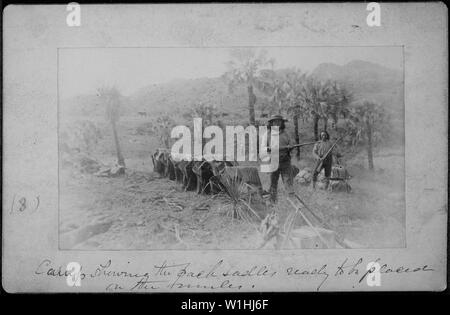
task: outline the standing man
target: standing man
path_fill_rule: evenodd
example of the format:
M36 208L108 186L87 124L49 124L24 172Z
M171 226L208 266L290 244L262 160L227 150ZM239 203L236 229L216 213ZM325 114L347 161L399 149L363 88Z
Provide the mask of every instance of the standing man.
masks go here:
M279 147L278 151L279 157L279 164L278 169L271 173L270 178L270 198L273 203L276 203L277 199L277 190L279 178L281 173L282 180L289 195L294 195L293 180L293 172L291 164L291 157L290 153L292 149L291 145L293 144L292 140L289 137L285 130L285 123L288 119L284 119L282 115L274 115L268 122L269 131L274 126L279 126Z
M327 131L322 131L320 134L320 141L314 145L313 151L313 155L317 160L316 168L313 172L312 185L314 189L317 181L317 177L323 168L325 171L325 179L326 183L325 189L327 189L329 184L329 180L331 175L333 159L333 153L337 158L341 158L341 153L337 152L337 148L335 147L329 152L333 145L330 140L330 137ZM320 166L320 162L322 162Z

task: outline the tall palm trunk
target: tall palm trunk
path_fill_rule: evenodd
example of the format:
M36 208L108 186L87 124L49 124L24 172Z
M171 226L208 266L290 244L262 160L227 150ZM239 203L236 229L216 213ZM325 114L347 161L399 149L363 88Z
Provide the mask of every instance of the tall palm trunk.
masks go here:
M249 106L249 115L250 123L251 125L255 125L255 109L256 97L253 91L253 87L252 84L249 84L248 87Z
M299 135L299 123L298 125L299 116L300 115L296 114L293 119L294 121L294 126L295 138L296 144L299 144L300 140ZM300 147L298 147L297 150L297 159L300 159Z
M314 114L313 120L314 126L313 124L314 132L315 141L318 141L319 139L319 134L318 130L319 124L319 120L320 118L318 114Z
M372 143L372 135L371 124L367 122L366 124L367 130L367 145L368 161L368 165L370 170L373 170L374 168L373 158Z
M332 121L332 128L335 129L336 129L336 126L338 121L338 117L336 113L334 113L331 115Z
M123 156L121 151L119 142L118 137L116 123L114 119L111 119L111 123L113 131L114 140L115 144L117 157L118 163L118 165L125 167L124 157Z

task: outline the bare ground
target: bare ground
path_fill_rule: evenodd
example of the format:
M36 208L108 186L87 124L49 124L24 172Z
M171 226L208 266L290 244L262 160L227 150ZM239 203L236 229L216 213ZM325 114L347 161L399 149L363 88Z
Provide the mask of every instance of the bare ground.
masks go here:
M77 173L70 169L61 169L60 192L60 248L91 250L212 249L256 249L262 240L257 230L258 222L247 222L230 217L232 209L231 201L225 195L207 196L185 191L176 183L151 172L151 163L148 158L127 159L127 173L124 177L111 178ZM347 166L352 176L352 193L332 192L318 190L314 191L308 186L295 185L295 189L304 201L320 216L347 239L357 243L362 247L370 248L405 247L405 232L404 227L405 217L403 167L403 151L384 149L375 155L376 171L371 172L364 168L365 158L364 152L356 156L351 161L347 161ZM280 182L280 200L277 206L279 212L293 211L285 199L285 194L283 186ZM272 209L258 206L258 214L262 217ZM268 189L268 174L260 174L264 188ZM299 166L310 163L308 160L300 160Z
M60 249L100 250L203 249L256 249L261 242L261 237L257 230L258 222L246 222L231 218L232 204L224 194L213 197L184 191L178 184L153 173L150 154L159 146L155 137L135 132L146 120L129 118L122 120L118 131L121 136L121 145L126 159L127 171L123 177L109 178L80 173L71 166L60 162ZM347 239L368 248L405 247L404 156L403 146L378 148L374 155L375 171L367 171L367 158L364 150L357 154L345 154L345 164L353 177L351 181L352 193L313 190L308 186L295 185L297 192L310 208ZM103 137L96 146L92 156L103 164L114 165L115 153L110 126L100 120L94 122L101 128ZM291 159L299 168L310 167L314 164L309 147L301 152L301 160ZM276 210L284 215L293 210L286 200L283 185L279 183L280 195ZM260 205L255 207L262 218L273 209ZM309 126L302 126L301 137L305 142L312 140L306 136L310 134ZM260 174L264 189L269 190L269 174ZM70 126L70 122L64 122L64 126Z

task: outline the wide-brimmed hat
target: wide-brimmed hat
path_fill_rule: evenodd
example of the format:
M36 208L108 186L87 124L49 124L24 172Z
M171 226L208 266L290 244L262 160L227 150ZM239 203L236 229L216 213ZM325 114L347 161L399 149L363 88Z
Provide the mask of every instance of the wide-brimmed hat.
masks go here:
M267 121L270 122L276 120L282 120L286 122L287 121L289 120L285 119L282 115L276 114L278 115L272 115L272 117Z

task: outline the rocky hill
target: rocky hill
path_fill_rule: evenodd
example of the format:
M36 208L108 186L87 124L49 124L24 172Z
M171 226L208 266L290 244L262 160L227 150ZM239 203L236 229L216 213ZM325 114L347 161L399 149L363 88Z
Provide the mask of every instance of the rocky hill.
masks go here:
M230 93L227 84L224 78L206 78L175 80L162 84L154 84L140 89L133 94L123 98L123 111L125 115L136 115L140 112L145 112L149 115L154 116L166 113L175 116L180 116L189 108L198 103L214 104L219 112L229 112L231 118L247 117L247 112L248 97L245 85ZM373 100L385 106L401 116L403 112L403 74L398 71L365 61L356 60L342 66L329 63L320 64L311 74L321 79L331 79L340 81L354 93L356 100L362 99ZM95 95L83 95L61 102L62 114L66 113L79 116L97 116L104 115L104 110L99 105ZM262 99L258 94L257 108L261 103Z
M324 63L319 65L311 74L320 79L325 80L330 79L339 81L351 90L354 94L356 100L364 99L374 101L383 105L394 113L403 113L403 72L387 68L374 63L358 60L354 60L342 66L330 63Z

